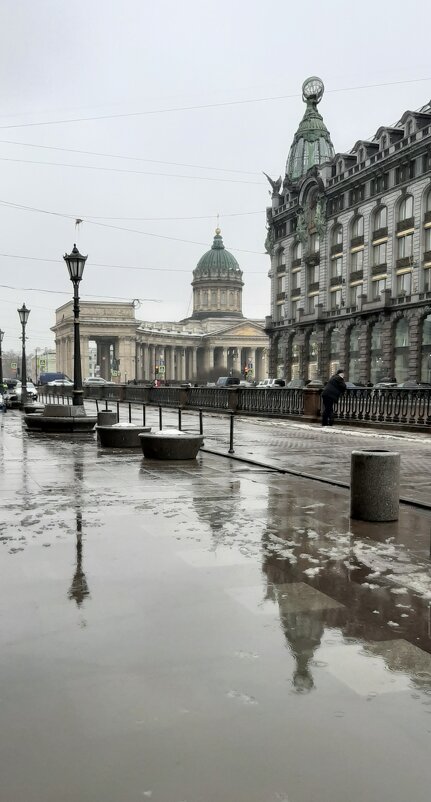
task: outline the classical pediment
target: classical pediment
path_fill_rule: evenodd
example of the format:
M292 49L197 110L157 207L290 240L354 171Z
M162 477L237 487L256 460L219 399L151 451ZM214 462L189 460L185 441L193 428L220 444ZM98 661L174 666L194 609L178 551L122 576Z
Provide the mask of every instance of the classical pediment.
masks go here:
M205 335L204 338L212 338L217 337L230 338L234 337L235 339L242 338L247 339L259 337L266 337L263 327L250 321L245 321L220 329L214 330Z

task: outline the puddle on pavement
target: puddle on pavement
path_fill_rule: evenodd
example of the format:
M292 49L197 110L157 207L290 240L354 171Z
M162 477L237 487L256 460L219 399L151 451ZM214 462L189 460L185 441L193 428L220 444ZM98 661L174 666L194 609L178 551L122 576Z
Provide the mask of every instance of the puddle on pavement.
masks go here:
M351 802L376 799L423 802L429 798L431 727L431 646L430 515L402 507L399 523L378 525L349 522L347 492L260 470L251 471L205 453L191 466L149 464L139 455L101 455L94 441L64 443L23 436L19 416L11 416L2 428L3 465L11 464L16 481L5 488L0 529L0 709L3 723L0 738L2 796L6 802L133 802L144 797L165 802L345 802L347 784Z

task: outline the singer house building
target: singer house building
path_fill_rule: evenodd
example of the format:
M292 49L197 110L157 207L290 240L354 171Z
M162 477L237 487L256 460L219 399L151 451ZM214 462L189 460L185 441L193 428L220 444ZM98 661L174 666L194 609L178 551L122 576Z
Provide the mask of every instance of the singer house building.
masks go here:
M271 259L271 315L265 322L270 341L270 375L288 379L325 379L342 366L349 380L356 383L375 383L387 377L402 382L410 379L431 383L431 103L416 111L405 111L396 125L382 125L370 140L359 139L348 153L335 153L330 134L318 109L324 90L323 81L313 76L303 83L304 115L295 134L288 156L284 178L268 179L271 185L272 205L267 211L267 232L266 249Z

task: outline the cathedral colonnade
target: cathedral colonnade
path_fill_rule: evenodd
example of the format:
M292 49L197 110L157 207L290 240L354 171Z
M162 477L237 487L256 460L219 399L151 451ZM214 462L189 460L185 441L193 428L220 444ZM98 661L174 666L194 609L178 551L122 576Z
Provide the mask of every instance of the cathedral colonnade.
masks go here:
M197 345L168 345L162 342L148 344L138 343L136 357L136 379L148 381L157 379L167 381L188 381L193 382L203 380L210 373L221 375L246 375L250 379L260 380L267 377L267 356L268 352L266 347L255 347L232 344L208 346Z

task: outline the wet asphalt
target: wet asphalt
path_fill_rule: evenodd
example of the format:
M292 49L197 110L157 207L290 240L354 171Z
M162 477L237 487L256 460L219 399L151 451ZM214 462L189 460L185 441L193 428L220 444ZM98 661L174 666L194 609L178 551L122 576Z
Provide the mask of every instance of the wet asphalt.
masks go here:
M0 416L0 802L220 802L422 802L429 799L431 731L431 588L430 555L431 513L402 504L398 523L368 524L350 521L348 491L228 458L226 421L213 416L206 421L206 445L224 456L203 452L192 463L159 463L145 460L140 452L102 450L92 435L79 438L50 437L25 432L19 411ZM306 465L308 472L327 471L345 480L350 450L381 435L259 421L237 421L235 454L280 467ZM400 437L404 493L426 499L431 451L427 437ZM166 415L166 425L176 425L175 415ZM183 425L196 427L192 416Z

